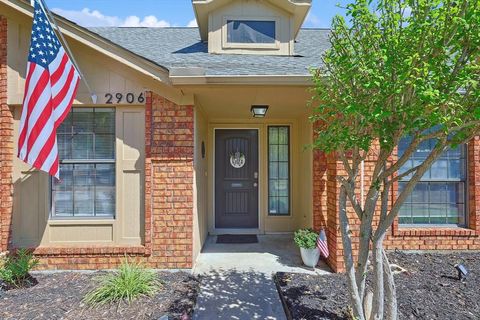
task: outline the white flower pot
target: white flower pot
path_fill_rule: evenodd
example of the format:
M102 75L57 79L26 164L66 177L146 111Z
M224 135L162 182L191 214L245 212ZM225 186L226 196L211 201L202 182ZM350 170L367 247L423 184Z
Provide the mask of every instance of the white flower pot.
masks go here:
M310 249L300 248L302 260L305 265L309 267L314 268L317 264L319 260L320 256L320 251L318 248Z

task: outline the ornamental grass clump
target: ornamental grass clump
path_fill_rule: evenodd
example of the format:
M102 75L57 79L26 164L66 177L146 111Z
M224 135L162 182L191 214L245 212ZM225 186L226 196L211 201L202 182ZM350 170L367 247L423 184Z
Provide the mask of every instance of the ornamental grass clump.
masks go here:
M7 256L0 261L0 280L4 282L8 287L18 288L29 284L28 280L32 278L29 273L32 269L38 265L39 261L35 259L33 255L29 250L25 249L20 249L13 255Z
M318 235L319 234L315 233L312 229L300 229L295 232L294 237L294 241L297 245L298 247L306 249L315 249L316 247L316 243Z
M117 271L103 275L99 278L100 284L97 288L89 292L84 298L84 302L92 307L96 307L107 304L125 302L129 303L142 296L152 296L157 292L161 285L158 279L155 271L144 268L140 263L130 262L126 258Z

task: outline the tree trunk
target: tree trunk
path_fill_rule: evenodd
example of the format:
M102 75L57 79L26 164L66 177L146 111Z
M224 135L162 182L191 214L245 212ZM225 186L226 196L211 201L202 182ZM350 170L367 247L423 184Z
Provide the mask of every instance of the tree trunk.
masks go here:
M382 250L382 255L384 260L384 264L386 288L385 292L386 312L386 320L398 320L398 309L396 291L394 279L391 269L387 254L386 254L385 250Z
M361 299L360 297L356 280L355 269L353 259L353 255L351 239L351 231L350 231L347 213L347 194L344 186L342 185L340 189L339 200L339 210L341 230L342 239L345 263L347 271L348 283L353 313L357 320L365 320L364 312Z
M379 237L375 237L373 241L373 249L372 251L373 255L374 277L374 286L373 309L373 319L378 320L384 320L384 268L383 261L384 263L383 252L383 240L385 235L384 234Z

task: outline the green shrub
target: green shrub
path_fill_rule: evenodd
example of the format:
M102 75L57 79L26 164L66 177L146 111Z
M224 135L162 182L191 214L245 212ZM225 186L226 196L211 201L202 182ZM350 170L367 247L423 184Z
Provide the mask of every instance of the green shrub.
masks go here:
M316 248L316 245L318 234L311 229L300 229L295 232L294 237L294 241L297 245L298 247L306 249L312 249Z
M157 279L157 275L155 271L146 269L138 263L128 261L126 258L122 263L118 271L106 274L99 277L100 284L97 288L86 294L84 302L94 307L112 303L118 303L122 301L131 302L141 296L151 296L155 294L160 287L160 283Z
M15 255L11 255L6 257L0 266L0 279L9 286L14 287L21 287L30 276L29 272L36 266L38 265L39 261L35 259L33 255L29 250L25 249L19 249Z

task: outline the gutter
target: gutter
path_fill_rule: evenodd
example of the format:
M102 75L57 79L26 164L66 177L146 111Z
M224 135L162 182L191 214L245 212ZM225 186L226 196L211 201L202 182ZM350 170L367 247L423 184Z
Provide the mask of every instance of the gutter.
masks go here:
M311 75L205 75L205 68L172 68L170 71L170 80L172 85L207 85L211 84L218 85L282 85L305 86L312 86L313 83Z

